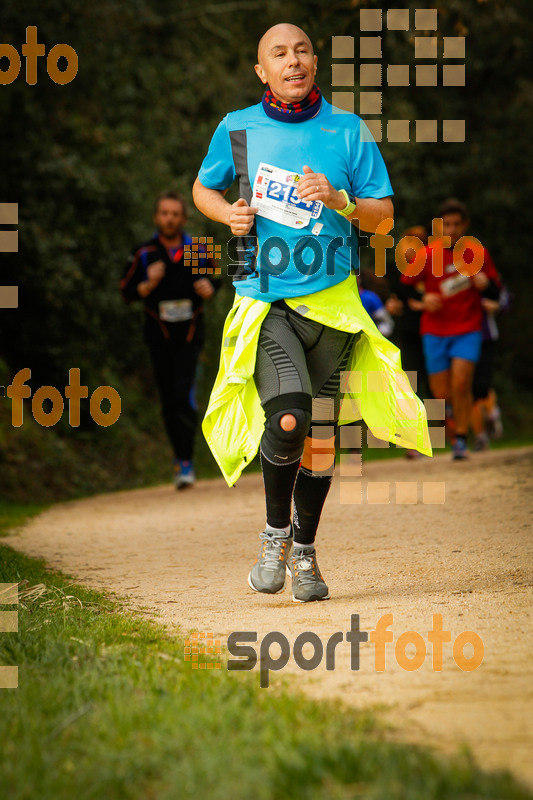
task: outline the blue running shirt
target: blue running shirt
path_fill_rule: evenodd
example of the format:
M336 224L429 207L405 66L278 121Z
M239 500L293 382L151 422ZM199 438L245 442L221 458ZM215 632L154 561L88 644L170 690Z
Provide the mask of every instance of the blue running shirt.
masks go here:
M241 246L242 274L235 275L234 284L237 293L267 302L314 293L341 282L359 265L357 232L353 225L337 212L315 203L299 204L294 188L299 175L303 175L303 166L308 165L315 173L323 173L336 189L343 189L359 198L383 198L393 194L384 161L366 125L356 114L334 113L331 105L323 98L318 115L306 121L292 124L272 119L265 114L261 103L226 115L215 131L198 175L199 181L208 189L225 190L239 177L239 195L252 205L254 182L259 195L274 209L282 209L283 200L290 209L280 222L281 212L271 212L271 218L257 214L254 225Z

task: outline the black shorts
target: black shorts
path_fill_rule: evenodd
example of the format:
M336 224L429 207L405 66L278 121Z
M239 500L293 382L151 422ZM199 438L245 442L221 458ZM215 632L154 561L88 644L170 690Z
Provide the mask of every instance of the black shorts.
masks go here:
M306 318L292 309L283 301L276 301L271 307L262 325L259 338L254 379L266 415L281 410L285 401L287 407L298 407L310 411L315 421L324 420L324 405L329 406L328 421L336 422L339 414L340 400L340 373L348 369L353 347L360 334L336 330ZM320 403L320 398L328 401Z
M482 343L480 358L476 365L473 382L473 395L475 400L483 399L487 398L490 389L492 385L492 379L495 344L494 340L487 340Z

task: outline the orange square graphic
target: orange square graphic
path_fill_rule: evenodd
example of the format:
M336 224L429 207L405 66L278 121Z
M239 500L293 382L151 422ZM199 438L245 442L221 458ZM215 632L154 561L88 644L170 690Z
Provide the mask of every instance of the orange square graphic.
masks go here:
M332 58L343 58L350 59L354 58L354 36L332 36Z
M344 425L340 427L339 437L340 449L357 449L362 447L362 431L361 426Z
M356 504L360 505L362 502L362 484L358 481L350 482L346 481L339 484L340 496L340 504Z
M332 94L332 98L333 114L354 113L354 92L348 92L334 91Z
M382 29L382 13L381 9L360 9L360 30L365 31L377 31Z
M184 642L184 661L192 661L191 665L193 669L207 669L220 668L220 662L207 662L199 658L199 656L211 655L219 655L222 651L220 640L214 638L213 633L199 632L193 632Z
M348 477L362 477L362 455L355 453L341 453L339 456L340 474L341 478Z
M443 504L445 501L445 482L423 482L423 504Z
M367 486L367 499L369 504L390 504L390 482L369 482Z
M416 481L408 481L404 482L395 482L395 504L417 504L417 491L418 485Z
M381 59L382 55L381 36L366 36L360 38L360 58Z

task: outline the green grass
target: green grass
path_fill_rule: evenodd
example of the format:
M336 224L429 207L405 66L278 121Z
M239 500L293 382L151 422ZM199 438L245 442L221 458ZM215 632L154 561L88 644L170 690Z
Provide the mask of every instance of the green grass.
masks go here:
M30 517L44 510L45 506L34 504L26 504L0 499L0 537L6 536L9 528L14 528L20 526Z
M425 749L388 741L387 732L371 715L305 699L286 680L284 689L258 689L258 672L193 671L183 659L183 641L175 632L146 620L142 614L124 610L117 599L76 586L64 576L47 570L40 561L27 558L0 544L0 582L23 582L19 607L19 633L0 634L0 663L19 666L19 689L0 690L1 796L13 800L93 800L174 800L178 798L281 800L292 798L339 800L362 798L370 800L472 800L476 798L523 799L532 797L508 775L481 773L467 754L448 761ZM3 526L21 523L20 507L2 508Z

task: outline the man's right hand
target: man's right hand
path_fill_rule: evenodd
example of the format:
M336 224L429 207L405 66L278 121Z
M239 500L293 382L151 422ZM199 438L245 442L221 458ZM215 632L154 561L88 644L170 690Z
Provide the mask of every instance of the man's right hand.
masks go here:
M166 267L163 261L159 260L149 265L147 269L147 279L154 288L158 285L165 275Z
M386 301L385 305L386 309L391 315L396 316L400 316L403 314L404 306L403 302L393 293Z
M140 297L145 298L157 287L165 275L166 267L163 261L160 260L149 265L147 269L147 279L139 283L137 287L137 291Z
M232 204L230 208L229 221L230 228L233 234L239 236L244 236L248 234L254 222L255 215L259 209L248 206L247 201L240 197L236 202Z
M429 292L423 295L422 301L423 309L431 313L439 311L442 307L443 303L442 298L440 294L435 292Z

